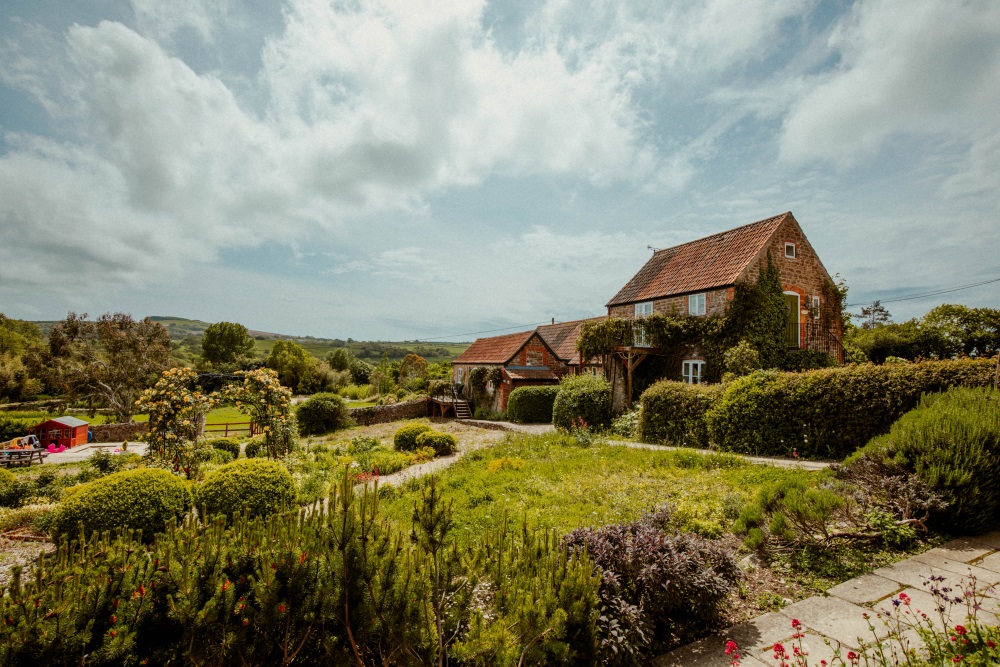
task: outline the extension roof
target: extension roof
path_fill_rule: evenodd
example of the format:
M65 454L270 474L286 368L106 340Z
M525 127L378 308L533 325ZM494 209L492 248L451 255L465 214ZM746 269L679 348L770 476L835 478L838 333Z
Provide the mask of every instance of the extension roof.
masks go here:
M657 251L640 270L606 305L611 307L734 285L753 260L768 244L773 235L786 220L795 220L790 211L779 215L687 243Z
M558 382L559 378L551 369L534 367L508 366L503 371L513 380L546 381Z
M453 360L453 364L506 364L528 341L536 332L532 331L522 332L487 338L481 338L472 343L463 353Z
M579 353L576 346L583 325L597 322L607 319L607 315L597 317L548 325L539 326L536 330L553 351L559 360L569 365L577 365L579 361Z

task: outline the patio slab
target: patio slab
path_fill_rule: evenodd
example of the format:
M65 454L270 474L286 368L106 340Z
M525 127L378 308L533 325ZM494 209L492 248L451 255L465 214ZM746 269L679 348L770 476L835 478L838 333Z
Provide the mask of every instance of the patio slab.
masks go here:
M903 585L895 581L873 574L865 574L828 589L827 594L857 605L865 605L873 603L888 597L902 589Z

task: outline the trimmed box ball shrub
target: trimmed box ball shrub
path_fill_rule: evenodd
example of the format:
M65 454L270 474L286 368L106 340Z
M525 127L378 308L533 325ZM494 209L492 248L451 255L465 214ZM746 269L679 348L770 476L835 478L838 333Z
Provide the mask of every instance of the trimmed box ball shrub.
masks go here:
M518 423L551 423L555 398L559 391L559 385L539 386L520 387L513 390L509 397L506 411L509 420Z
M0 507L16 508L22 505L29 493L30 489L18 480L17 476L8 470L4 469L0 469Z
M113 474L73 488L57 509L52 520L52 535L57 541L64 536L74 539L78 537L81 522L87 536L95 532L112 531L122 528L141 530L143 542L151 542L155 534L163 531L168 521L172 519L180 520L192 505L192 497L187 482L163 469L140 468Z
M704 417L721 391L721 385L694 385L676 381L664 380L653 385L644 391L640 399L640 408L638 422L638 436L641 442L681 446L708 447L709 443L707 426Z
M606 427L611 421L611 385L604 379L589 375L564 377L560 384L558 393L554 402L552 423L558 428L569 430L577 420L582 419L589 429Z
M397 450L402 451L412 451L418 448L417 441L417 437L422 433L433 430L429 425L420 423L410 423L399 428L394 435L394 445Z
M207 442L215 449L225 451L230 453L233 459L239 458L241 446L239 438L216 438Z
M457 447L456 439L450 434L431 430L420 433L415 440L417 449L428 447L433 448L436 456L445 456L454 453Z
M277 461L256 458L238 460L223 466L208 475L198 491L198 503L205 508L208 516L220 514L230 517L237 511L249 517L264 516L278 512L292 505L296 497L295 484L288 470Z
M296 415L299 434L303 436L320 435L344 428L350 423L348 412L343 400L337 393L319 393L312 396L299 406Z
M260 452L261 447L263 443L263 438L260 436L256 436L247 441L244 447L244 451L246 458L256 458Z
M948 505L937 517L940 527L950 532L979 533L1000 525L1000 403L1000 393L988 388L957 388L944 393L925 396L918 407L895 423L888 434L875 438L846 462L848 470L861 459L870 459L879 463L890 461L915 474L933 491L941 495Z
M866 444L874 437L888 432L894 422L918 404L922 394L941 391L958 386L990 386L995 372L995 361L986 359L963 359L877 366L865 364L795 373L759 371L731 382L717 398L706 416L710 441L721 449L752 454L789 455L794 449L802 457L842 459Z

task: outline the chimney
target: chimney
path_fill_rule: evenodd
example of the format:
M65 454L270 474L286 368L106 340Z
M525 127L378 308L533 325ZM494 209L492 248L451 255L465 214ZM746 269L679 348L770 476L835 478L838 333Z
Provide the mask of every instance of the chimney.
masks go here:
M553 316L551 319L551 324L554 325L555 321Z

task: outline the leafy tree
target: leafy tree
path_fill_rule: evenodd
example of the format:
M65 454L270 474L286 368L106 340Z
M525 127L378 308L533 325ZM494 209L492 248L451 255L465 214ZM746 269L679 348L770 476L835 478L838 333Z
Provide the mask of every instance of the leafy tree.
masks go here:
M40 345L43 341L41 330L33 323L9 318L0 312L0 354L19 355L25 352L33 345Z
M1000 310L988 308L970 308L963 305L943 304L928 312L922 320L926 327L936 330L947 346L951 356L962 354L973 356L991 356L1000 350Z
M167 329L161 324L151 321L148 317L138 322L125 313L104 314L95 322L72 313L54 327L49 336L49 348L52 359L58 366L58 373L63 386L69 393L108 406L119 422L130 422L134 413L136 401L141 393L156 382L160 374L170 363L171 343Z
M350 370L352 364L356 359L349 349L345 348L339 348L327 354L325 361L334 371L339 371Z
M292 341L284 340L279 340L274 343L265 362L266 367L275 371L281 383L297 394L300 390L300 386L306 381L317 362L303 347Z
M205 360L215 365L235 362L240 359L252 356L255 348L255 344L246 327L241 324L222 321L211 325L205 329L202 340L202 355Z
M409 354L400 362L399 371L399 377L398 382L400 386L409 387L411 382L420 379L426 379L428 375L428 362L421 356L414 354Z

